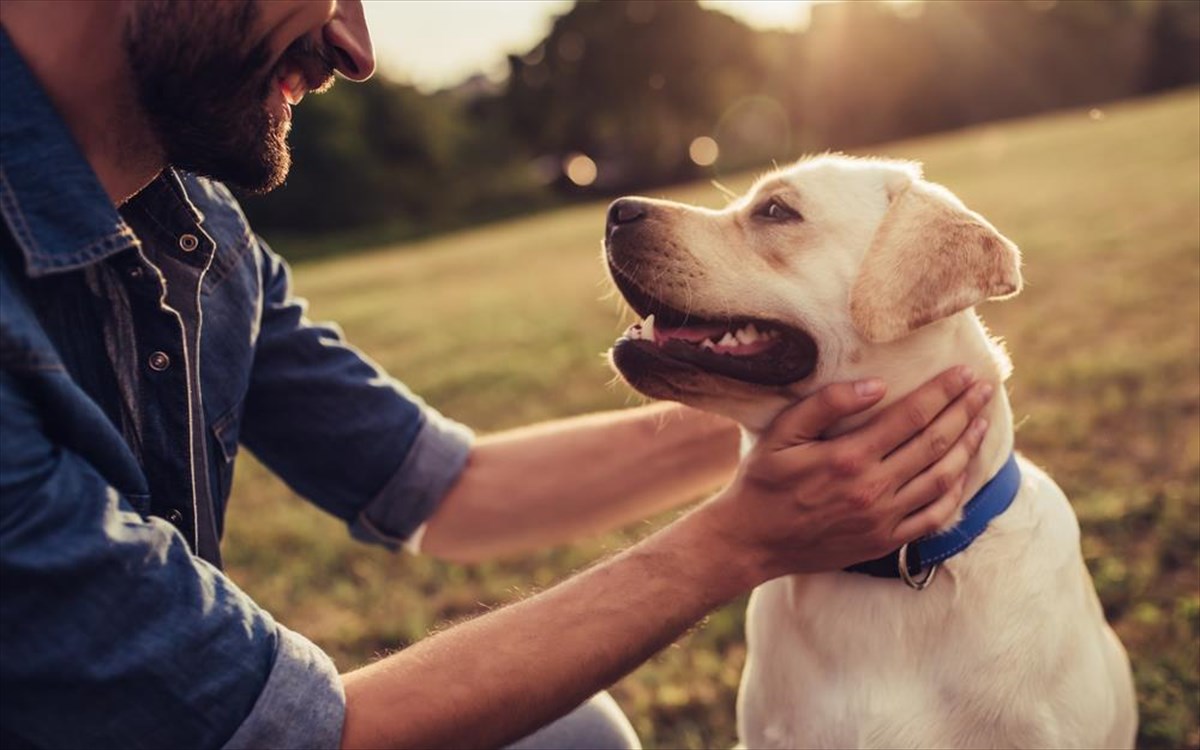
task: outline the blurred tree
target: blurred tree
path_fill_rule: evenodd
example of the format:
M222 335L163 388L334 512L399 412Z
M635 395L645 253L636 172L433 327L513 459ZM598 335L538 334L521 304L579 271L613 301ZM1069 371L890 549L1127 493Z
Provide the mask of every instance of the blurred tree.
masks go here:
M678 179L693 173L687 150L693 138L710 134L726 108L739 98L760 92L770 70L758 45L758 34L724 14L705 10L692 0L665 2L584 0L555 22L547 39L524 56L510 56L510 75L504 101L515 132L535 150L561 158L574 151L585 153L600 165L596 187L610 190Z
M1200 80L1200 3L1195 0L1164 0L1155 4L1151 34L1152 56L1146 72L1144 86L1146 91L1158 91L1194 83Z

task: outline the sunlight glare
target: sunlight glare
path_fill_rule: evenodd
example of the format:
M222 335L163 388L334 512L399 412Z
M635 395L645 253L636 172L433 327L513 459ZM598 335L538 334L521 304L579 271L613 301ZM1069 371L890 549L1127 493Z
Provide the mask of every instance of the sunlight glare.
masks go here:
M810 20L811 8L814 0L700 0L700 6L726 13L757 29L776 29L797 30L806 28Z

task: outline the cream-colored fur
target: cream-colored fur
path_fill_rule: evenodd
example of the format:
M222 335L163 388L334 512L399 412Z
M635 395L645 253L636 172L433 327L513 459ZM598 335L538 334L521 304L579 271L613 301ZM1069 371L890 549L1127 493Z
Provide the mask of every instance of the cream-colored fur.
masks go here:
M1133 747L1137 718L1128 658L1105 619L1080 552L1079 527L1065 495L1045 473L1021 457L1022 486L1012 505L968 550L945 562L932 586L918 593L898 581L842 572L776 579L752 594L747 619L748 657L738 701L739 738L748 747L975 747ZM987 298L1011 295L1021 287L1016 247L945 189L922 180L918 166L907 163L825 155L763 177L745 197L719 212L662 201L645 201L646 215L635 232L610 238L609 257L649 291L673 306L707 319L727 314L776 320L807 331L818 344L818 366L807 378L783 387L756 386L701 372L623 373L634 387L651 396L681 401L738 419L750 444L782 409L829 383L877 375L890 385L883 407L949 366L968 363L979 376L1000 384L1009 374L1010 362L971 308ZM990 429L968 469L967 498L1001 468L1013 446L1012 416L1002 387L986 411ZM801 213L803 221L765 221L753 215L772 196ZM835 435L869 418L869 412L834 427Z

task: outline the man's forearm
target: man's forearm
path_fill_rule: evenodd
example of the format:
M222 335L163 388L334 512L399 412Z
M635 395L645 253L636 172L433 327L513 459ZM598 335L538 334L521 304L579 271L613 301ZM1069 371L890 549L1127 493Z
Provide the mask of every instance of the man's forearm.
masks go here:
M736 466L738 431L731 421L673 404L658 404L635 409L566 419L484 437L473 450L466 470L429 523L421 548L435 556L467 563L505 554L530 551L605 531L698 498L727 479Z
M637 666L713 609L758 583L759 568L712 529L711 508L705 507L621 554L544 593L447 630L386 659L345 676L347 708L343 747L495 747L519 738L557 718ZM714 544L730 544L730 549L713 549Z

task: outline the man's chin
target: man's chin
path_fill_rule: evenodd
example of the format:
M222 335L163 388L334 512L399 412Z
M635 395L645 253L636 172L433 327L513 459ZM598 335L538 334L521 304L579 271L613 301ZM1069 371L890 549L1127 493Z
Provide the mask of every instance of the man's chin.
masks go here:
M254 195L267 193L282 185L287 178L291 165L291 157L286 138L291 125L286 122L272 123L269 132L253 144L240 147L231 146L217 151L205 151L201 153L190 149L173 157L169 152L168 156L173 166L222 182L236 188L241 192Z
M276 158L259 163L257 172L247 174L247 178L237 179L226 179L216 178L235 187L242 192L253 195L259 195L268 193L283 185L290 171L291 162L290 153L285 146Z

